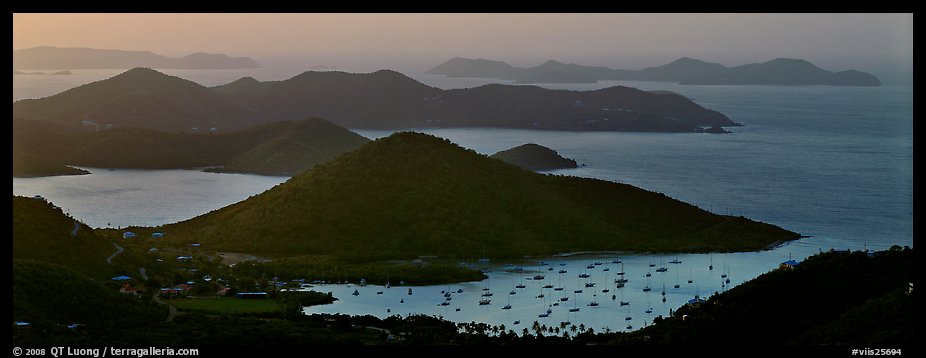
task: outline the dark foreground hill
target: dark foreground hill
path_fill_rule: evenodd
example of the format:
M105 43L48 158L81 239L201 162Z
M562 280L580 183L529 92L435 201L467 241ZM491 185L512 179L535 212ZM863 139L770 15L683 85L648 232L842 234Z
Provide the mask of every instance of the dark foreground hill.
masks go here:
M425 85L397 72L386 70L360 74L331 71L303 73L287 80L259 82L251 78L244 78L225 85L209 88L149 69L136 68L111 78L81 86L50 97L13 102L13 117L25 120L42 120L73 128L135 127L172 132L196 133L233 131L284 119L320 117L347 128L392 129L433 127L476 127L562 130L701 132L705 126L739 126L721 113L706 109L683 97L662 95L625 87L615 87L591 91L551 90L533 86L490 85L468 89L443 90Z
M373 142L316 167L268 191L241 202L165 228L177 246L197 242L222 251L327 255L359 261L413 258L424 255L447 257L515 257L581 250L706 251L757 250L779 241L797 239L799 234L744 218L716 215L664 196L627 185L598 180L537 174L454 145L447 140L419 133L401 132Z
M551 149L537 144L529 143L496 153L491 156L492 157L523 168L536 171L569 168L576 168L577 165L575 160L562 157L555 151Z

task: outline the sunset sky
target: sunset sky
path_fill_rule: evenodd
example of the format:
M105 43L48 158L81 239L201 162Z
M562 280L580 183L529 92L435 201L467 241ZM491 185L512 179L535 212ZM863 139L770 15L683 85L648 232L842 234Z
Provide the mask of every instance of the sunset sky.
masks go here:
M831 70L859 69L865 71L912 70L913 18L911 14L13 14L13 49L46 46L145 50L174 57L196 52L223 53L234 56L249 56L263 63L311 60L322 62L346 61L362 67L413 66L433 65L454 56L497 59L519 66L533 66L550 59L583 64L633 69L658 65L686 56L731 66L783 57L803 58Z

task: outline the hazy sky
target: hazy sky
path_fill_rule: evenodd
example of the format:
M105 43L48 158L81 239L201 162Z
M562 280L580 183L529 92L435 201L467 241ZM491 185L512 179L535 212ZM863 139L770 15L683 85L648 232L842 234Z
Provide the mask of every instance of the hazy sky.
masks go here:
M13 50L39 46L80 47L144 50L175 57L195 52L223 53L235 56L248 56L266 64L286 58L295 63L338 65L340 60L372 69L393 66L430 66L454 56L497 59L521 66L536 65L547 59L631 69L659 65L683 56L731 65L765 61L777 57L803 58L831 70L857 69L865 71L908 67L912 70L913 36L913 16L909 14L13 14Z

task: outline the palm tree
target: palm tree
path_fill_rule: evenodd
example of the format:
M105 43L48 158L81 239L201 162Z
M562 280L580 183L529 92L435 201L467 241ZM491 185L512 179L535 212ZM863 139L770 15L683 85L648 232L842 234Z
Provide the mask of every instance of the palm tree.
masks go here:
M570 330L572 333L576 333L577 331L577 326L574 324L573 323L570 327Z
M584 332L586 328L585 327L584 323L581 323L579 326L579 330L580 332Z
M528 328L524 328L522 331L522 337L525 337L529 335L529 331Z

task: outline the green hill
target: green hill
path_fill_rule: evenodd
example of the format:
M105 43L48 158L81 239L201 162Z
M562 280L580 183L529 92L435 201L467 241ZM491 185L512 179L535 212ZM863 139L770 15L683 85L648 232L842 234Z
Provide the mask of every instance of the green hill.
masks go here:
M270 175L282 175L291 176L302 172L339 155L357 148L370 141L364 137L326 121L318 119L311 119L306 121L296 122L287 122L289 129L282 131L280 135L259 144L247 151L227 161L221 171L226 172L243 172Z
M93 126L103 129L107 126L147 128L173 132L191 132L194 127L204 132L213 127L223 130L241 129L254 125L254 114L225 97L191 81L168 75L146 68L135 68L108 79L86 84L46 98L21 100L13 103L13 117L32 120L46 120L70 127Z
M140 128L118 128L89 132L69 131L60 126L42 121L14 120L13 130L14 134L14 176L62 175L67 165L94 167L150 169L185 168L226 165L219 171L240 172L275 175L293 175L340 154L356 148L369 141L363 137L321 119L312 118L298 121L280 121L233 132L213 134L172 133ZM44 145L50 142L60 144L55 146Z
M266 192L230 206L165 228L176 245L198 242L217 250L260 253L328 255L358 261L413 258L422 255L463 258L480 257L515 257L584 250L705 251L755 250L782 240L797 239L796 233L743 218L715 215L664 196L627 185L598 180L544 175L531 172L454 145L445 139L417 133L405 132L382 138L318 166Z
M17 196L13 196L13 258L47 263L68 268L95 279L106 280L119 275L134 275L138 267L144 266L145 258L129 251L124 252L113 259L111 265L105 260L117 250L110 242L99 236L89 227L64 214L61 209L43 200ZM75 223L79 226L76 235L72 235L75 228Z
M566 168L576 168L577 165L575 160L562 157L555 151L551 149L537 144L529 143L493 154L491 157L498 159L510 164L516 165L525 169L539 171Z

